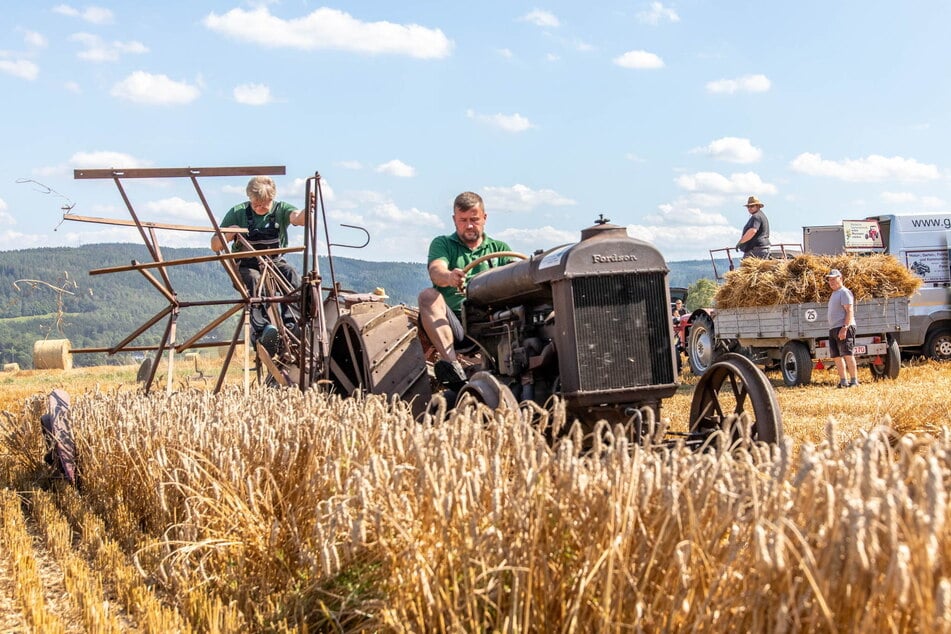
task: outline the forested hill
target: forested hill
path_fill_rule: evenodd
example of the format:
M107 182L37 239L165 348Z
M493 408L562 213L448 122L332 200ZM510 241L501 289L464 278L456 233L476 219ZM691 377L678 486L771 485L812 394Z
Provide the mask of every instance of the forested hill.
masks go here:
M91 276L90 270L128 265L133 260L148 262L152 260L144 246L124 243L90 245L74 248L57 247L0 252L0 363L18 362L22 368L32 368L33 343L40 339L69 339L73 348L91 348L115 345L165 307L168 303L141 273L135 271ZM379 286L385 288L391 302L415 305L418 291L429 284L424 263L372 262L334 256L334 274L343 288L360 292L368 292ZM171 267L169 275L180 302L235 298L236 293L221 264L212 262ZM182 310L178 322L179 342L222 313L221 307L189 307ZM671 262L670 285L687 287L701 277L713 277L710 261ZM103 354L83 354L74 356L74 365L98 365L110 362L130 362L128 356L109 359ZM208 249L165 249L161 251L164 259L173 260L210 255ZM168 319L163 319L136 340L136 344L155 344L160 338ZM325 284L329 286L330 270L327 261L322 257L319 263ZM216 336L230 337L234 325L221 326ZM289 260L300 270L301 258L295 253ZM149 272L158 278L158 271L154 269Z

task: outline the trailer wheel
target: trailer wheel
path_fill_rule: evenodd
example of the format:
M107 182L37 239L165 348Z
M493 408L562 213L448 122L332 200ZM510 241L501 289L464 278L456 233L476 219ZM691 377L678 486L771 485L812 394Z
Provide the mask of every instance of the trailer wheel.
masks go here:
M741 414L748 416L750 427L749 431L751 440L777 444L783 437L782 418L775 392L764 374L752 361L740 355L728 353L711 366L697 384L691 405L690 422L689 428L692 436L701 438L730 424ZM734 434L737 439L742 435L735 430Z
M888 347L882 364L878 365L873 363L870 367L873 380L890 379L894 380L898 377L901 363L900 350L898 343L891 335L887 335Z
M697 315L690 325L688 352L688 361L693 375L702 376L716 359L716 343L713 322L709 315L701 313Z
M780 367L784 383L788 388L800 385L808 385L811 381L813 366L808 347L800 341L789 341L781 348L781 353Z
M951 329L946 328L942 328L936 330L929 335L925 344L924 349L926 356L932 359L940 361L946 361L951 360Z

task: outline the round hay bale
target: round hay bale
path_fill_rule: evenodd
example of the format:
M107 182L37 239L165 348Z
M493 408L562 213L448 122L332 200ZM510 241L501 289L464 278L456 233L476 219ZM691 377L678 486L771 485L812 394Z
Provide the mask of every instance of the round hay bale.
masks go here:
M14 362L15 363L7 363L2 366L2 372L19 372L20 368L19 364Z
M184 359L187 360L196 360L200 357L200 353L198 352L188 352L184 353Z
M72 357L70 353L70 343L68 339L58 339L56 340L42 340L34 342L33 355L33 361L34 369L53 369L70 370L72 367Z

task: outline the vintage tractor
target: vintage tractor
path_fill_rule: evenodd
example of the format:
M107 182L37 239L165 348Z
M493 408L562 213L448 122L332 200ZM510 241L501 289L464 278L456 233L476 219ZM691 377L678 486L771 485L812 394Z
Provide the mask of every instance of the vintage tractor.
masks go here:
M580 242L561 246L473 276L467 287L463 314L465 329L481 350L482 364L460 391L493 406L529 401L542 405L559 396L571 416L588 423L603 419L613 423L643 418L635 414L646 407L659 415L662 400L673 395L678 386L666 262L652 245L629 237L625 228L610 224L603 217L581 232ZM751 437L773 443L782 437L781 417L771 385L750 361L735 354L722 359L697 384L691 407L687 442L703 442L711 432L720 428L731 414L748 413Z

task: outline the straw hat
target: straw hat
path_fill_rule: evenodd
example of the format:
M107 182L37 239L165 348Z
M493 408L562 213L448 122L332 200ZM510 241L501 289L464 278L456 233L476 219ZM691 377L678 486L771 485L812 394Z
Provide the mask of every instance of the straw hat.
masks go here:
M765 206L761 201L754 196L749 196L748 200L745 206L748 207L753 206L757 206L761 208Z
M390 297L386 293L384 287L377 287L372 291L372 295L385 299Z

